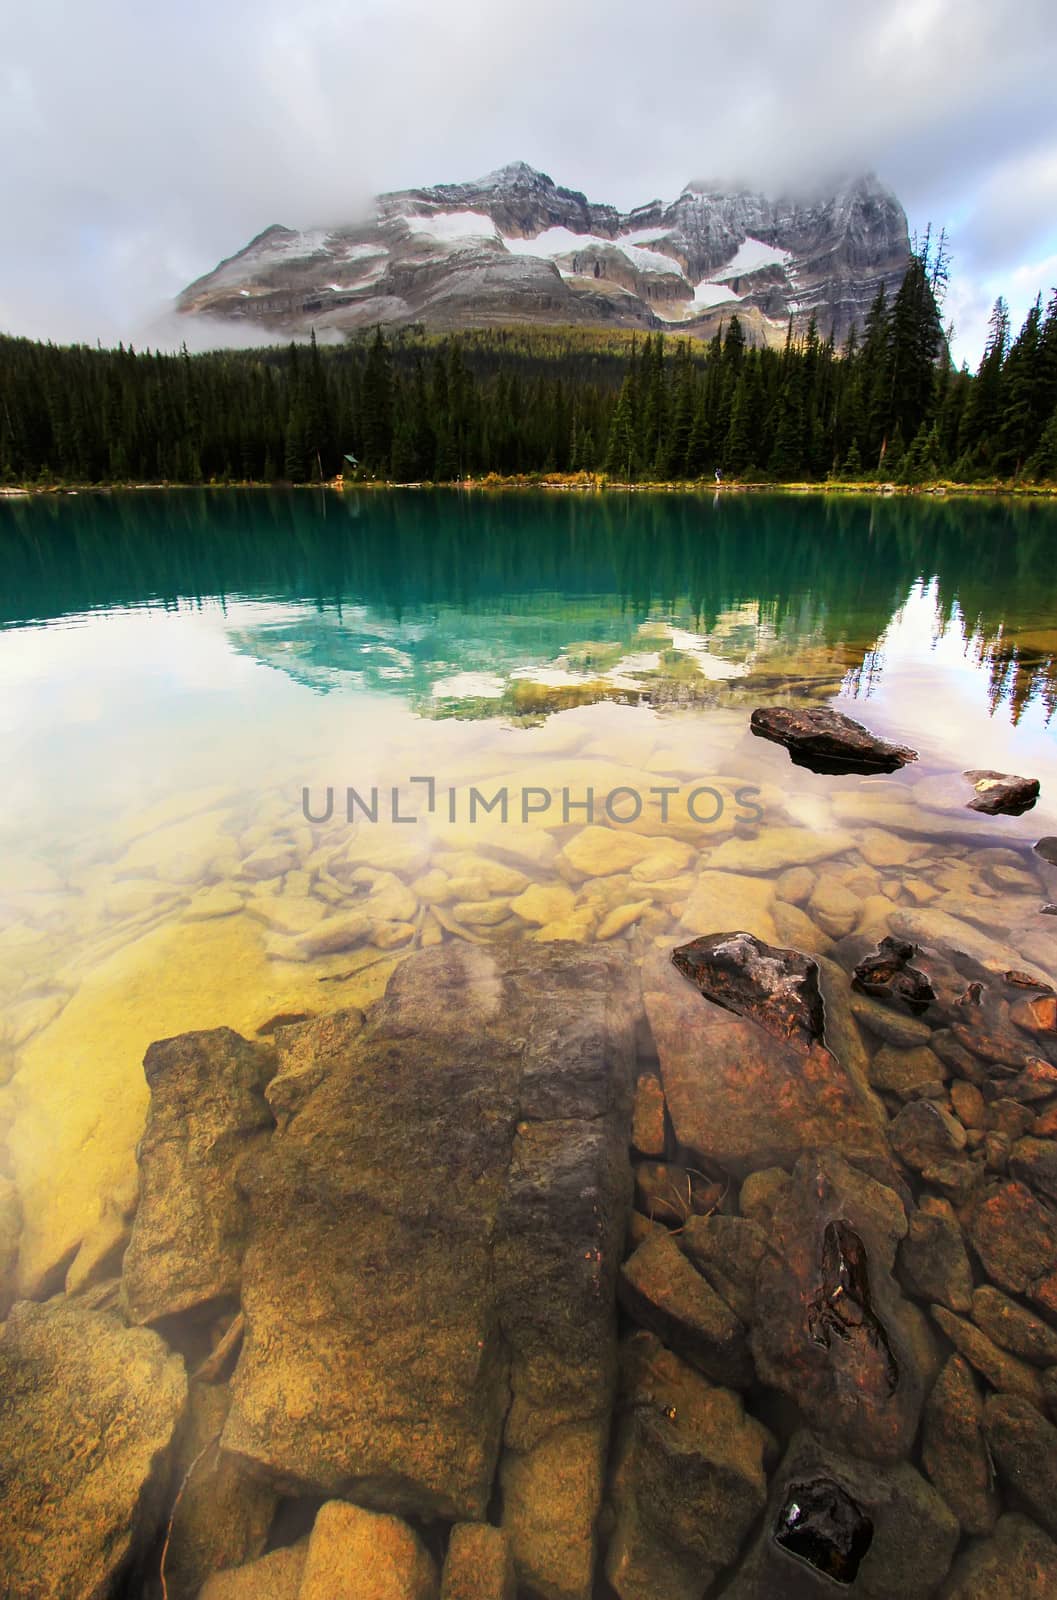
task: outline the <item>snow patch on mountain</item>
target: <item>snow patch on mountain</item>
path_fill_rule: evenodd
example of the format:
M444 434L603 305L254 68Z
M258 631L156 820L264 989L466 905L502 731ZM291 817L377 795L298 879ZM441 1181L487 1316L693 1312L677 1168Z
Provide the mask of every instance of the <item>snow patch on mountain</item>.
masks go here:
M619 250L636 270L643 272L661 272L682 277L684 273L678 262L669 256L629 242L631 236L612 238L575 233L563 226L555 226L530 239L501 235L503 243L510 253L547 259L609 249ZM663 231L641 230L652 242L664 237Z
M700 309L708 308L727 303L740 301L742 297L734 293L727 285L712 281L704 280L695 286L693 298L694 305Z
M734 257L715 273L715 281L721 282L725 279L745 275L766 267L777 266L785 268L793 258L792 251L767 244L748 235L739 247Z
M494 221L488 216L470 211L460 212L438 212L427 216L415 215L404 218L409 229L413 234L426 236L440 243L455 243L483 238L495 240L500 237Z

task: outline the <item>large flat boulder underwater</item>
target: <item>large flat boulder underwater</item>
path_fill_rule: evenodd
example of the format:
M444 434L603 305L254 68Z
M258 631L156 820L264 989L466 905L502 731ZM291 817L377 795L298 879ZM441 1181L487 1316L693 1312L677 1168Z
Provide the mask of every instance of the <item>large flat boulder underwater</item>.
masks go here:
M452 942L407 958L367 1020L345 1012L276 1031L278 1070L265 1091L277 1124L271 1137L244 1152L236 1176L248 1219L240 1291L247 1326L221 1445L284 1493L346 1497L379 1512L463 1521L484 1520L501 1474L504 1520L522 1585L541 1593L589 1597L616 1368L616 1284L631 1193L628 1155L638 989L635 969L618 951L526 942L480 946Z

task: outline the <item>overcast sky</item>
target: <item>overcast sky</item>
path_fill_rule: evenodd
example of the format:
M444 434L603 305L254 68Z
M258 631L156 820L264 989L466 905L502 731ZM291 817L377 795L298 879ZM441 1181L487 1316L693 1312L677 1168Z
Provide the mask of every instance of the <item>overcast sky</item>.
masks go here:
M888 0L852 7L844 0L577 0L297 0L182 0L0 0L0 329L56 339L136 338L174 293L273 221L295 226L351 218L377 190L474 177L514 159L525 159L562 183L624 208L677 194L691 177L717 177L766 189L808 183L834 169L873 169L896 190L914 227L946 224L954 247L948 314L957 323L956 352L976 365L991 301L1004 291L1018 323L1036 292L1057 284L1057 34L1050 0Z

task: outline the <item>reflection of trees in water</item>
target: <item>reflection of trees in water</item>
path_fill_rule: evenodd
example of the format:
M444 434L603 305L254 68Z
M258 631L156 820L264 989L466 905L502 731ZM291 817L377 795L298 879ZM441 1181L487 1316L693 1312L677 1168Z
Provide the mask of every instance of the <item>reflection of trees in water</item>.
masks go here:
M619 633L657 608L688 616L699 631L709 632L719 617L749 604L791 649L804 640L835 650L863 682L878 665L872 651L916 582L935 582L940 626L963 622L973 652L988 670L993 705L1007 701L1015 717L1037 695L1051 713L1057 700L1057 664L1051 631L1057 611L1057 513L1044 503L975 500L656 495L392 493L335 494L186 491L40 498L0 505L0 547L5 555L0 621L15 622L112 606L245 596L307 601L321 609L357 603L399 621L427 607L454 607L476 616L530 614L543 601L585 618L595 600L598 626Z

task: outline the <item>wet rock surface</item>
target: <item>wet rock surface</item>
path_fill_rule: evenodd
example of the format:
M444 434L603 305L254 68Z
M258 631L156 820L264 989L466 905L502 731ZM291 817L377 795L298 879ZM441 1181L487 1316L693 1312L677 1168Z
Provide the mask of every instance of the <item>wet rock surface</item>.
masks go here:
M741 1016L749 1017L774 1036L805 1052L824 1037L824 1014L817 963L793 950L769 946L746 932L705 936L673 950L672 963L709 1000Z
M630 1192L628 1165L634 1018L624 964L617 953L521 944L505 948L447 945L405 962L364 1028L311 1022L277 1035L279 1070L271 1090L281 1121L265 1155L246 1163L239 1177L252 1215L242 1293L247 1329L222 1442L283 1489L346 1495L379 1509L470 1521L485 1517L504 1440L508 1507L520 1507L514 1554L531 1563L534 1506L542 1517L553 1511L553 1442L574 1427L590 1436L601 1474L613 1382L615 1279ZM588 1581L596 1502L577 1506ZM305 1067L314 1056L326 1057L322 1077Z
M876 953L864 959L853 970L853 983L865 994L891 1002L902 1001L914 1015L926 1009L935 998L935 992L926 974L911 964L915 949L912 943L888 936L881 940Z
M925 1473L943 1497L967 1534L986 1534L994 1527L1000 1504L983 1430L983 1403L968 1364L956 1354L947 1360L929 1395L923 1418L922 1462Z
M797 1433L774 1477L759 1534L725 1594L735 1600L798 1600L842 1593L884 1600L896 1595L922 1600L936 1592L949 1568L959 1536L958 1522L938 1492L907 1463L884 1467L859 1460L809 1432Z
M867 1089L824 1045L816 1044L807 1053L767 1032L759 1023L718 1006L695 990L658 950L647 956L643 971L644 1000L660 1059L661 1078L677 1140L697 1155L738 1174L776 1164L793 1164L803 1149L829 1145L870 1157L886 1155L882 1113Z
M0 1338L0 1593L24 1600L106 1600L119 1578L132 1578L154 1532L169 1490L168 1452L187 1399L184 1365L151 1330L125 1328L116 1317L57 1302L44 1305L22 1302L11 1311Z
M140 1200L123 1266L123 1293L130 1320L143 1324L238 1295L248 1216L246 1205L233 1180L242 1161L270 1134L274 1119L263 1092L276 1067L271 1049L251 1043L227 1028L157 1042L146 1053L144 1069L152 1097L140 1150Z
M1030 1401L1015 1395L994 1395L985 1403L984 1430L1001 1478L1022 1500L1038 1523L1053 1537L1057 1537L1057 1430Z
M615 1515L606 1564L606 1577L623 1600L654 1596L661 1600L697 1600L717 1573L736 1559L741 1545L766 1498L765 1462L774 1447L764 1426L744 1412L740 1397L724 1388L714 1387L649 1333L634 1333L623 1348L619 1417L610 1492Z
M858 722L827 707L803 708L768 707L753 710L750 720L751 731L756 735L785 745L794 763L820 773L855 773L892 772L917 759L917 754L909 748L880 739Z
M830 1433L868 1459L893 1461L907 1453L915 1433L924 1396L926 1375L918 1313L903 1297L892 1275L897 1243L906 1234L907 1218L898 1194L831 1154L800 1157L790 1193L775 1221L774 1252L764 1257L758 1276L752 1346L759 1378L792 1397L813 1427Z
M1040 781L985 769L967 770L964 775L973 785L976 797L967 803L969 809L989 815L1020 815L1034 806L1040 791Z
M1020 1600L1046 1600L1057 1591L1057 1545L1024 1515L1010 1513L999 1518L992 1537L975 1540L958 1557L942 1592L945 1600L992 1600L1001 1594Z

